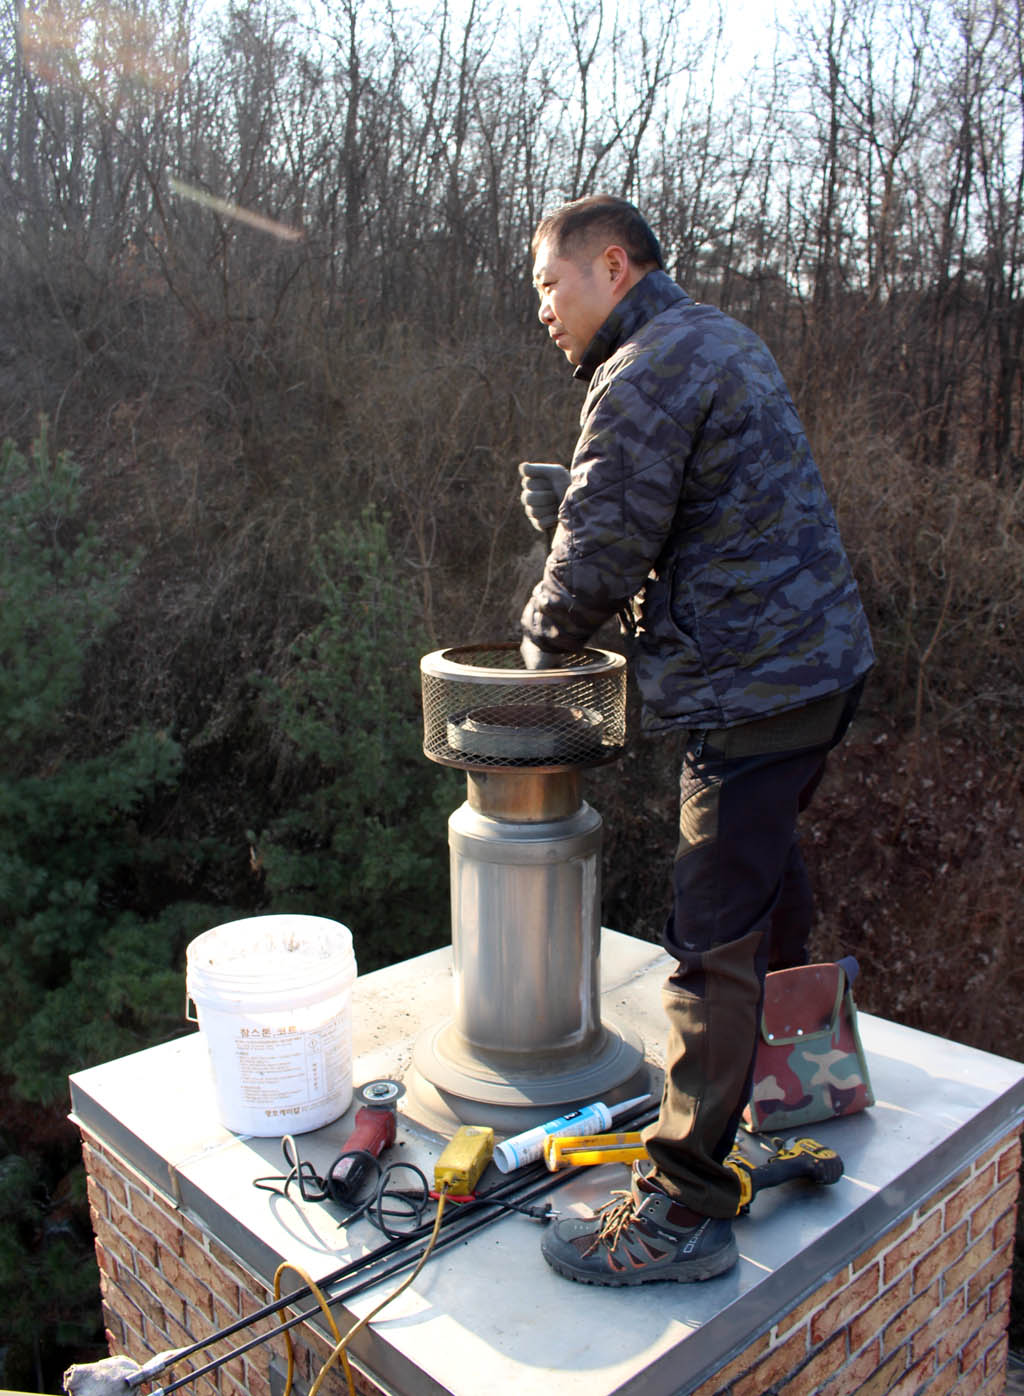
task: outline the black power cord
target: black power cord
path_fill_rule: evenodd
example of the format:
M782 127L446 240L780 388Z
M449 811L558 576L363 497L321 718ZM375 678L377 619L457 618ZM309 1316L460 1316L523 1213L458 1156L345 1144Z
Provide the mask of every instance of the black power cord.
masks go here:
M431 1200L429 1183L425 1174L417 1165L403 1161L382 1166L378 1158L364 1150L350 1151L337 1156L325 1176L319 1175L312 1163L301 1158L293 1136L285 1135L282 1139L282 1151L289 1170L286 1174L262 1176L253 1180L253 1186L294 1201L291 1190L296 1185L303 1202L331 1202L344 1212L338 1226L349 1226L364 1217L390 1240L401 1239L413 1228L421 1226ZM366 1187L352 1199L340 1197L334 1182L334 1169L342 1159L356 1157L366 1164ZM409 1175L416 1186L403 1188L394 1186L394 1179L403 1173Z

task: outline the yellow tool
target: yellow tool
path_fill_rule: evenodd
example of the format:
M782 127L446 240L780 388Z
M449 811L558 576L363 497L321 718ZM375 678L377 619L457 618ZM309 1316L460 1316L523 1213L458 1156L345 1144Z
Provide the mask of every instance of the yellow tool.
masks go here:
M640 1131L580 1136L550 1136L544 1143L544 1157L549 1171L556 1171L561 1167L591 1165L618 1162L630 1163L636 1160L648 1157Z
M464 1125L460 1127L454 1137L446 1146L436 1164L434 1172L435 1188L459 1196L471 1195L476 1183L492 1158L494 1147L494 1130L489 1127Z
M739 1212L747 1210L754 1195L763 1188L776 1186L794 1179L802 1179L823 1184L835 1184L843 1174L844 1168L840 1155L813 1139L804 1137L784 1141L777 1139L771 1141L775 1149L763 1163L755 1163L744 1156L735 1146L723 1163L736 1174L740 1184Z

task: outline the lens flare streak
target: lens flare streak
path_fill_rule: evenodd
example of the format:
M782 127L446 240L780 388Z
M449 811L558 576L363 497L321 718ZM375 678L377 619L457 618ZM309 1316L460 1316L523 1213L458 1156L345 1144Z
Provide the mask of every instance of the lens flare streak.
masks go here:
M287 225L235 203L218 197L185 182L174 176L169 176L169 182L173 192L180 197L189 199L224 217L238 221L283 240L294 242L302 241L304 234L301 230Z

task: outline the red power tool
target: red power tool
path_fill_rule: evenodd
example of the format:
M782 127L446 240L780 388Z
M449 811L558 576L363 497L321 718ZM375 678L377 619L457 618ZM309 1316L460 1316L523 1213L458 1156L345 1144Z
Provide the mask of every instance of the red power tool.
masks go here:
M377 1161L382 1151L395 1142L397 1123L397 1102L404 1093L404 1086L398 1081L386 1078L368 1082L354 1094L361 1107L356 1113L353 1131L340 1154L331 1166L327 1180L327 1190L332 1201L342 1205L350 1205L357 1196L368 1172L377 1169Z

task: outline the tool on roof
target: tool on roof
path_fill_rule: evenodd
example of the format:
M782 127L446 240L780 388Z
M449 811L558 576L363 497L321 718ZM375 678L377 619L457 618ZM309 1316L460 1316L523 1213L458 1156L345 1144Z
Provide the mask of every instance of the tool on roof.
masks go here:
M735 1173L740 1183L739 1213L747 1210L754 1195L763 1189L798 1179L823 1184L835 1184L844 1173L843 1161L837 1153L811 1138L802 1137L784 1141L780 1139L772 1139L773 1152L763 1163L756 1163L748 1158L735 1146L725 1160L725 1166Z
M616 1162L631 1163L636 1160L649 1157L640 1131L623 1132L594 1134L587 1136L554 1136L547 1139L544 1145L544 1158L549 1170L554 1171L564 1167L587 1166Z
M741 1188L737 1212L748 1211L753 1196L763 1189L799 1179L822 1184L834 1184L843 1174L843 1161L837 1153L811 1138L775 1139L771 1142L772 1153L761 1163L750 1159L736 1146L723 1162L737 1177ZM648 1157L641 1131L623 1133L552 1137L544 1143L544 1157L550 1171L573 1166L590 1166L608 1163L630 1163Z
M377 1161L384 1150L395 1142L397 1127L397 1104L404 1092L404 1086L397 1080L382 1078L368 1082L356 1091L355 1096L361 1107L356 1113L353 1131L340 1154L332 1164L327 1177L327 1189L331 1200L342 1205L348 1204L357 1196L369 1170L377 1168Z
M494 1151L494 1129L483 1126L462 1125L449 1142L436 1162L434 1172L435 1191L447 1189L450 1195L456 1198L469 1198L472 1194L477 1182L491 1161Z

